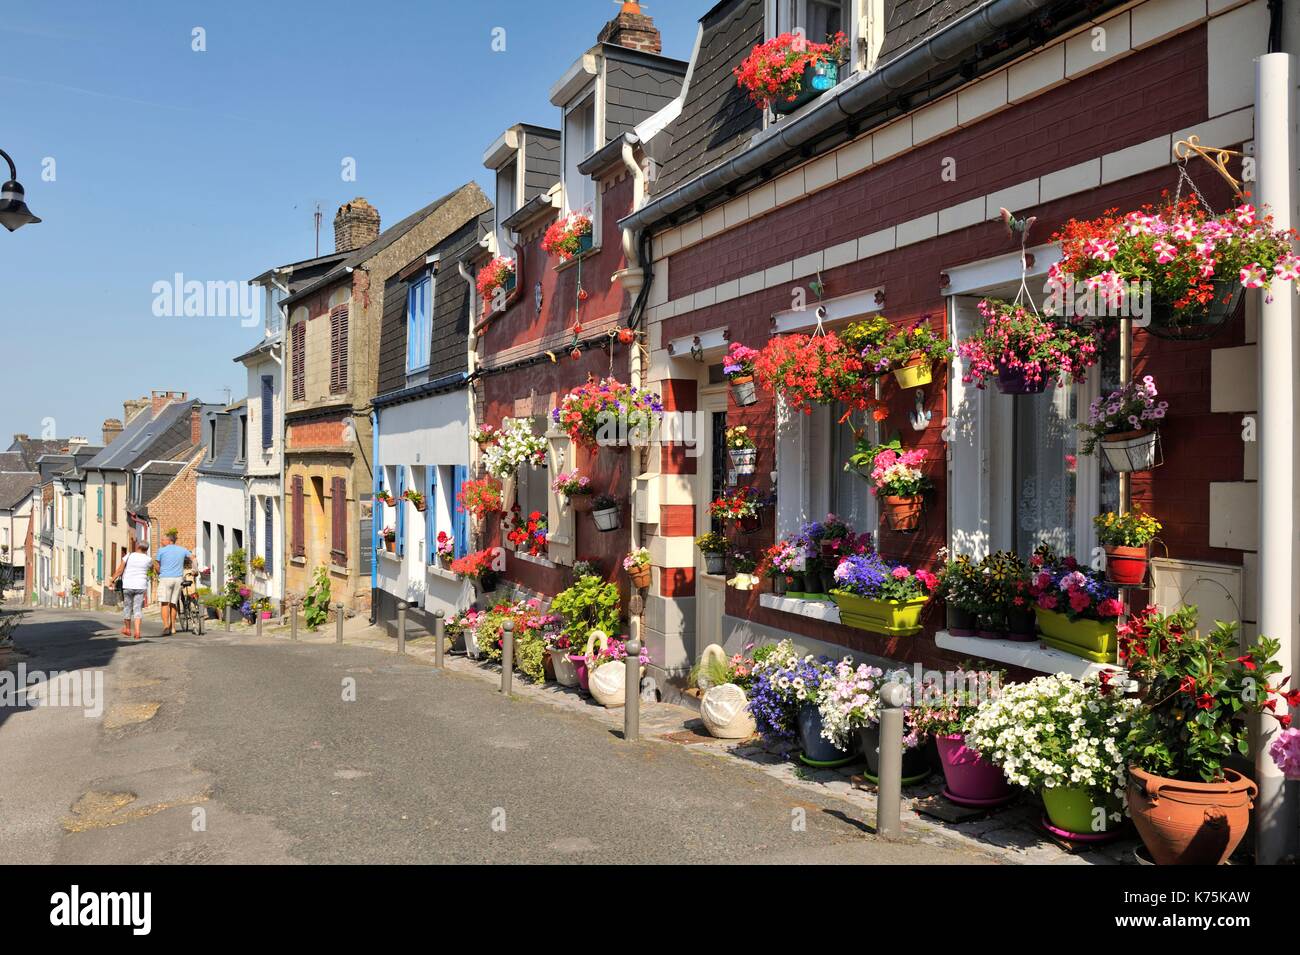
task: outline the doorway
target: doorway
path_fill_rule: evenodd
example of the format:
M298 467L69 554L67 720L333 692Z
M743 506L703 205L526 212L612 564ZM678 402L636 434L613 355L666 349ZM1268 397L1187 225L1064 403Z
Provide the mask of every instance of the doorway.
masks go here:
M726 386L702 389L700 396L699 456L696 461L695 497L696 503L696 536L718 529L709 515L708 504L723 492L727 476L727 458L724 439L727 415L727 395ZM725 611L726 574L707 574L701 552L695 548L696 609L696 639L694 658L709 644L722 642L722 617Z

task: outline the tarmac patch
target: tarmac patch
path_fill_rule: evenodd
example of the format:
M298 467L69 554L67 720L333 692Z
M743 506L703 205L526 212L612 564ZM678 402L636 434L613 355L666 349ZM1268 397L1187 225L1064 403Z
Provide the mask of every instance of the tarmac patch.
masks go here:
M112 705L105 714L103 721L104 728L109 730L118 729L134 724L143 723L155 717L161 705L161 701L149 701L140 703L121 703Z

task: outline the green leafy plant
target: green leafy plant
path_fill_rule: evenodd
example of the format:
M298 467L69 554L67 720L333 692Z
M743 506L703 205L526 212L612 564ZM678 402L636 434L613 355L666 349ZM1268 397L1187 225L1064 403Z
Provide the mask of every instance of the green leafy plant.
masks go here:
M609 634L618 633L621 612L618 586L594 576L585 576L578 579L572 586L556 595L550 606L550 611L563 617L566 622L566 628L577 643L585 643L586 633L595 628Z
M1095 516L1093 520L1100 544L1113 546L1143 547L1150 543L1162 529L1161 523L1137 506L1123 514L1109 512Z
M709 532L696 538L695 544L704 554L724 554L729 546L729 539L724 535L717 532Z
M306 593L303 604L305 622L308 630L315 630L327 622L332 589L328 568L322 565L315 571L312 583Z

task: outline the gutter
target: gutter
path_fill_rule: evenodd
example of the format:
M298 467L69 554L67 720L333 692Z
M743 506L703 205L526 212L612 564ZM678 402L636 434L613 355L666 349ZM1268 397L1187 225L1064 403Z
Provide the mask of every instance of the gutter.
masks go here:
M972 47L997 36L1008 27L1024 22L1029 17L1057 4L1057 0L991 0L883 66L842 89L822 95L830 99L803 116L780 123L776 133L619 221L623 229L645 230L753 176L761 174L765 167L800 151L870 108L878 107L934 69L953 64ZM1087 14L1090 19L1101 10Z

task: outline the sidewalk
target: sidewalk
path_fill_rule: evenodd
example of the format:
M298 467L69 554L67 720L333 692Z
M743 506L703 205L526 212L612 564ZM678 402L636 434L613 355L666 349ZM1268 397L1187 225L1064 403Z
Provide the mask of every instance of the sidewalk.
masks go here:
M1037 823L1041 810L1036 799L1026 795L996 813L967 822L949 823L916 812L916 804L942 791L942 777L933 777L927 782L904 791L902 821L909 835L921 843L949 848L964 848L992 855L1010 864L1132 864L1138 840L1135 835L1078 853L1068 852L1044 834ZM797 745L766 744L759 736L747 741L718 740L706 734L695 710L672 703L641 703L640 719L641 738L655 743L682 746L705 757L728 760L764 773L794 788L831 795L851 803L873 818L876 810L875 789L857 789L849 780L863 769L859 763L838 770L805 768L792 754ZM512 682L512 695L582 715L621 732L624 711L597 706L575 689L552 683L537 686L517 672ZM360 615L344 623L344 644L369 647L396 653L396 641ZM488 693L500 687L500 666L478 664L464 656L444 654L445 669L480 680ZM407 641L407 656L431 665L435 656L432 636ZM299 641L318 644L335 643L336 636L333 622L313 633L299 628ZM290 628L264 626L264 636L288 640ZM252 634L256 628L234 625L232 633ZM223 623L210 632L224 631Z

